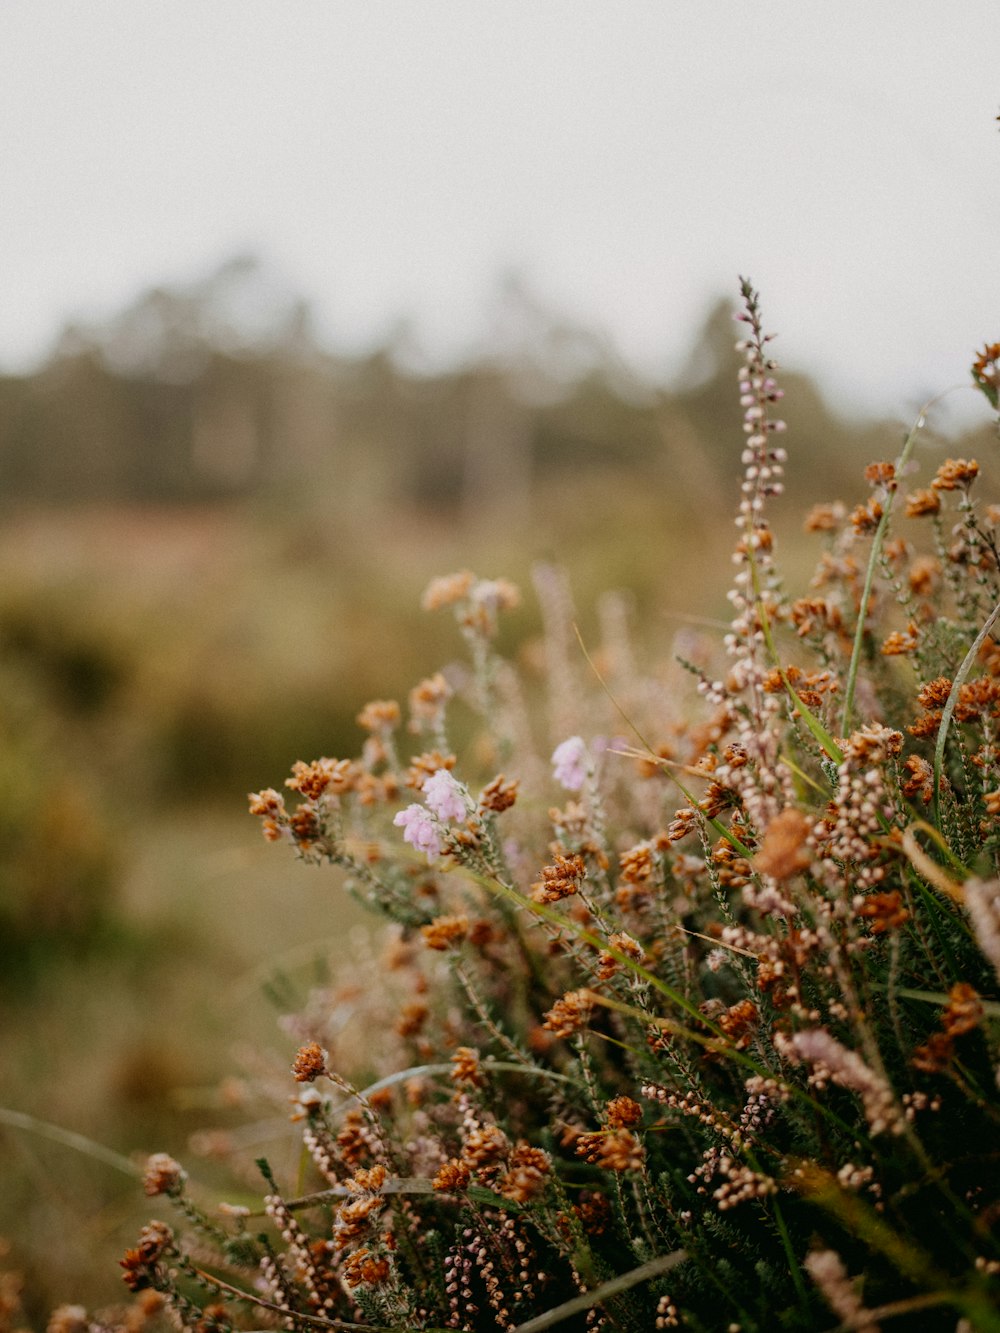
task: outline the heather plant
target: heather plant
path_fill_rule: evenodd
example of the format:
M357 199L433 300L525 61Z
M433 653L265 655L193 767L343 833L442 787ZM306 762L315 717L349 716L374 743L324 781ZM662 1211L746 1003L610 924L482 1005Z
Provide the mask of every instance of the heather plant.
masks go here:
M298 1049L287 1074L257 1064L260 1100L288 1101L300 1155L250 1159L234 1137L204 1141L228 1156L239 1183L229 1201L213 1204L170 1156L150 1158L144 1188L175 1206L175 1220L151 1222L121 1262L137 1301L122 1326L137 1327L168 1309L184 1327L397 1330L904 1329L1000 1329L1000 838L1000 646L991 631L1000 614L1000 505L979 502L975 460L945 459L929 480L911 476L923 412L897 460L872 462L858 506L817 504L805 522L820 547L813 581L795 598L780 579L770 513L786 464L776 371L754 288L742 283L739 393L744 431L731 622L721 644L685 629L667 669L640 670L621 600L603 603L601 641L592 653L576 635L566 579L549 567L536 572L546 641L517 665L498 651L498 623L520 596L510 583L462 572L432 582L424 607L453 615L467 654L414 687L407 705L375 700L358 717L366 737L359 757L297 762L285 785L250 797L266 838L325 868L386 922L282 1021ZM997 408L1000 343L975 360L973 382Z

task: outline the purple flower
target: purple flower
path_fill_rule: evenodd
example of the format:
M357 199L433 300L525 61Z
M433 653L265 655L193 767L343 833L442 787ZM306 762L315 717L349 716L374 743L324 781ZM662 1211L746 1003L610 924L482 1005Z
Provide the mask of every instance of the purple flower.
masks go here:
M586 744L580 736L573 736L561 743L552 754L553 773L555 778L567 791L579 791L584 786L590 766Z
M418 850L426 853L429 862L434 860L441 854L442 846L439 832L429 812L421 804L413 803L404 810L396 814L393 824L404 829L404 840Z
M442 768L435 771L424 783L423 792L426 805L431 812L444 822L459 820L464 820L469 811L462 787L447 769Z

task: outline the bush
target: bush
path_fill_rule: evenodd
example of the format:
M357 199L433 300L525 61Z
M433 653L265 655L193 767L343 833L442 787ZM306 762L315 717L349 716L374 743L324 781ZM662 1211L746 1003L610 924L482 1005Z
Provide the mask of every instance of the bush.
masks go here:
M768 504L781 488L777 382L754 291L743 283L740 391L745 433L732 620L722 656L704 636L685 630L674 667L655 676L637 671L619 603L605 604L603 644L584 675L565 584L550 570L540 571L550 735L524 702L531 690L494 646L498 619L518 598L511 584L462 573L433 582L424 605L453 609L470 656L413 689L405 734L398 704L372 702L359 718L369 735L359 759L296 764L285 795L268 788L250 799L266 835L309 862L340 867L347 889L389 920L382 943L339 969L284 1026L297 1042L293 1120L309 1158L309 1179L293 1191L278 1182L295 1164L258 1162L268 1193L205 1213L172 1158L151 1158L145 1188L178 1204L188 1237L153 1221L122 1261L128 1287L163 1298L188 1327L273 1326L393 1329L790 1329L839 1328L998 1329L1000 872L996 816L1000 813L1000 649L990 633L1000 614L999 508L975 503L976 462L951 458L899 504L922 415L897 459L867 468L868 496L852 511L820 504L806 522L824 548L809 591L793 600L779 581ZM1000 344L977 359L973 378L996 408ZM463 760L451 753L452 717L461 707L479 720Z

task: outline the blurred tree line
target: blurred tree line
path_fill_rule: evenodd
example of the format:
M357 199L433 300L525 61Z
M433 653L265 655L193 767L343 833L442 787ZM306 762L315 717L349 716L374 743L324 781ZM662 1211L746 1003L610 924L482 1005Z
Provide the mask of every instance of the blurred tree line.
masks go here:
M66 328L45 364L32 374L0 376L0 469L3 505L87 502L189 503L327 487L357 503L414 504L468 517L517 524L528 520L547 482L586 475L664 485L665 495L717 496L720 512L731 504L739 423L729 302L714 307L692 346L687 372L674 385L641 384L600 338L549 313L513 278L500 286L484 348L453 369L420 368L404 329L364 355L346 356L322 348L304 303L280 290L262 264L243 257L187 287L152 289L102 326ZM793 454L808 465L789 467L789 485L817 498L857 484L857 468L898 448L898 429L876 423L848 424L831 411L808 377L783 375Z

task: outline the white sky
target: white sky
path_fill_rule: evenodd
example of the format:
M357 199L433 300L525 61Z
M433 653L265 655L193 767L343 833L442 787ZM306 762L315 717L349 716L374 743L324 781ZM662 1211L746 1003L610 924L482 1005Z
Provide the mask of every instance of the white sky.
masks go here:
M1000 336L1000 4L995 0L813 0L188 0L2 0L0 21L0 366L19 369L46 350L64 318L107 314L152 283L193 280L239 250L260 252L315 304L323 330L341 346L361 347L407 315L435 356L457 351L478 335L499 271L516 267L557 310L608 331L628 361L659 376L676 370L710 302L747 272L760 289L781 360L819 373L845 406L908 413L920 397L966 377L974 348Z

